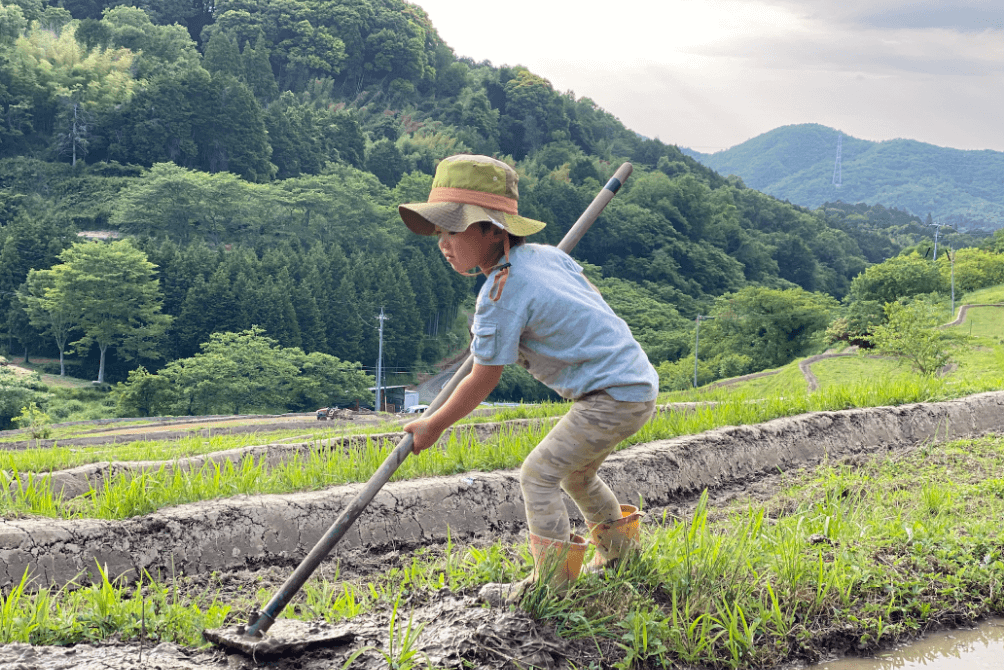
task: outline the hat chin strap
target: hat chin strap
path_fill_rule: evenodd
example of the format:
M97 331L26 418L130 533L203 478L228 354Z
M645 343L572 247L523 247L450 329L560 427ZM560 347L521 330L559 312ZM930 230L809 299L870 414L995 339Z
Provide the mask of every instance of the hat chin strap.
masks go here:
M508 277L511 264L509 260L510 247L508 233L503 238L503 242L504 262L490 267L482 271L487 274L494 270L498 270L491 289L489 293L489 298L496 303L500 298ZM476 276L480 273L460 272L465 276Z

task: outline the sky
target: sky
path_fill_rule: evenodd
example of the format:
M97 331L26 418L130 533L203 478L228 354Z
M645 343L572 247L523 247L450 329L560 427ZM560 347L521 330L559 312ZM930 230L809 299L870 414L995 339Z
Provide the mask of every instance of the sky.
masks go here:
M876 141L905 138L957 149L1004 151L1004 0L583 0L505 0L497 3L450 0L411 0L425 10L442 38L459 56L500 65L521 65L549 80L556 90L589 98L639 134L706 153L722 150L783 125L810 123L826 125L855 138Z

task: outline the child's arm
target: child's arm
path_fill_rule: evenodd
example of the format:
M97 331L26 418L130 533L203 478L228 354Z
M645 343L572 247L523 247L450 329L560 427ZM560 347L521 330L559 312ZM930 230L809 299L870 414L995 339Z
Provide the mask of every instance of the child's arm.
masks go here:
M414 441L412 451L416 455L433 445L446 429L475 409L491 392L499 382L504 366L486 366L475 363L471 373L461 381L444 404L431 415L404 425L403 430L413 434Z

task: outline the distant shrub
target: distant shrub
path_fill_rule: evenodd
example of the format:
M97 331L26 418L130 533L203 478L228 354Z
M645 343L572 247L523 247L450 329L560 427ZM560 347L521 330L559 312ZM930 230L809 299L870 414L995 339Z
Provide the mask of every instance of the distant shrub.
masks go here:
M55 400L50 404L49 413L52 418L58 421L66 421L73 420L72 417L83 412L88 407L82 401L74 400L63 401Z
M954 276L956 293L973 291L979 289L1004 284L1004 254L972 248L965 248L954 252ZM951 281L952 265L946 253L938 258L939 271L946 284Z

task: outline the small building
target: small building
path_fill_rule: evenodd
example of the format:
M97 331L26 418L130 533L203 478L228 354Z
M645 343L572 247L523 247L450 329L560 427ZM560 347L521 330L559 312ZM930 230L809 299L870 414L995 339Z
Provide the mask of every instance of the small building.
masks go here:
M383 386L381 390L382 392L383 411L391 413L401 412L413 405L419 404L419 394L417 389L403 385L397 386ZM373 392L375 400L376 387L371 387L367 390Z

